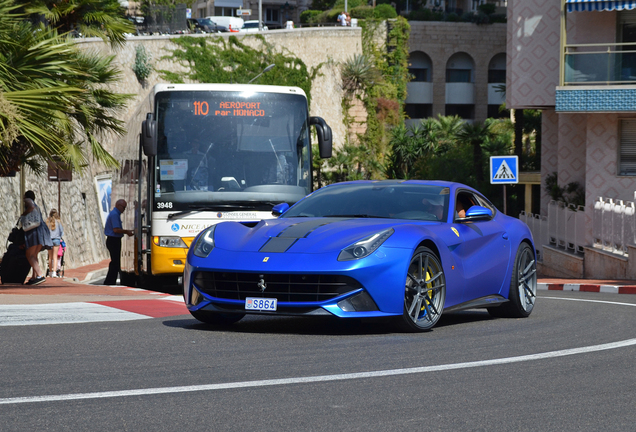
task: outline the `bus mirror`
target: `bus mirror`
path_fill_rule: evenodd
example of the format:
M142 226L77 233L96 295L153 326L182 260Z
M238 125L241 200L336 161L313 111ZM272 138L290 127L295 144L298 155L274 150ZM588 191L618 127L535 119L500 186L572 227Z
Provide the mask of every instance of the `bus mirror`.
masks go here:
M152 114L148 112L146 119L142 123L142 129L141 133L142 137L142 143L144 154L147 156L156 156L157 152L157 143L156 122L153 118Z
M320 117L310 117L310 124L315 126L318 138L320 158L330 158L332 155L332 131L325 121Z

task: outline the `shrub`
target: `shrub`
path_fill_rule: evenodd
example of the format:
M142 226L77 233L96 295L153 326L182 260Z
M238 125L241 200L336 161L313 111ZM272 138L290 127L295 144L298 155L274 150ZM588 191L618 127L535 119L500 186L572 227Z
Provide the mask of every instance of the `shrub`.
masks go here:
M382 19L390 19L395 18L397 17L397 13L395 9L391 5L387 4L381 4L377 6L376 7L374 13L375 18Z
M300 15L300 22L303 23L311 23L315 22L315 18L323 12L319 10L304 10Z
M350 13L352 18L363 19L369 19L374 17L374 8L370 6L360 6L355 8L351 9Z
M149 77L153 69L150 63L150 56L143 45L138 45L136 48L135 62L132 68L139 82L142 82Z

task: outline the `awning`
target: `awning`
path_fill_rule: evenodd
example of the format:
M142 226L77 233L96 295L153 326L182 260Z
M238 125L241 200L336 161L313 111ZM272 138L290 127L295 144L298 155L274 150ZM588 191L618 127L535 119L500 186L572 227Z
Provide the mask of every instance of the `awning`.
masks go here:
M619 11L636 9L636 0L615 0L611 1L595 0L566 0L567 8L567 12L580 11L611 11L615 10Z
M222 7L239 8L239 9L243 7L243 0L215 0L214 5L216 7Z

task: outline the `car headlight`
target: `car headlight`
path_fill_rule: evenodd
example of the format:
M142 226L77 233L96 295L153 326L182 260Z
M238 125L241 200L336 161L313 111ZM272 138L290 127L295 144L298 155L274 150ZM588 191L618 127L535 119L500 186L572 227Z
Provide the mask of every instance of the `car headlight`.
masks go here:
M369 255L375 251L394 233L394 229L392 228L376 233L357 242L343 249L338 256L338 261L354 260L363 258Z
M177 248L187 248L187 246L181 237L167 236L160 236L158 237L154 237L154 243L160 247Z
M216 225L209 228L205 231L199 236L193 249L193 254L199 257L206 258L213 249L214 247L214 233Z

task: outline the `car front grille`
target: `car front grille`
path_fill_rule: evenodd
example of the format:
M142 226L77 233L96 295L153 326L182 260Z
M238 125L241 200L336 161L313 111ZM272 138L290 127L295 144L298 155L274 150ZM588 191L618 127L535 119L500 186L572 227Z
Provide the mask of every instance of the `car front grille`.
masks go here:
M362 287L355 279L346 276L336 275L312 274L307 275L299 274L269 274L222 272L196 272L193 277L193 282L200 291L208 295L218 298L243 301L247 297L256 297L275 298L280 302L322 302Z

